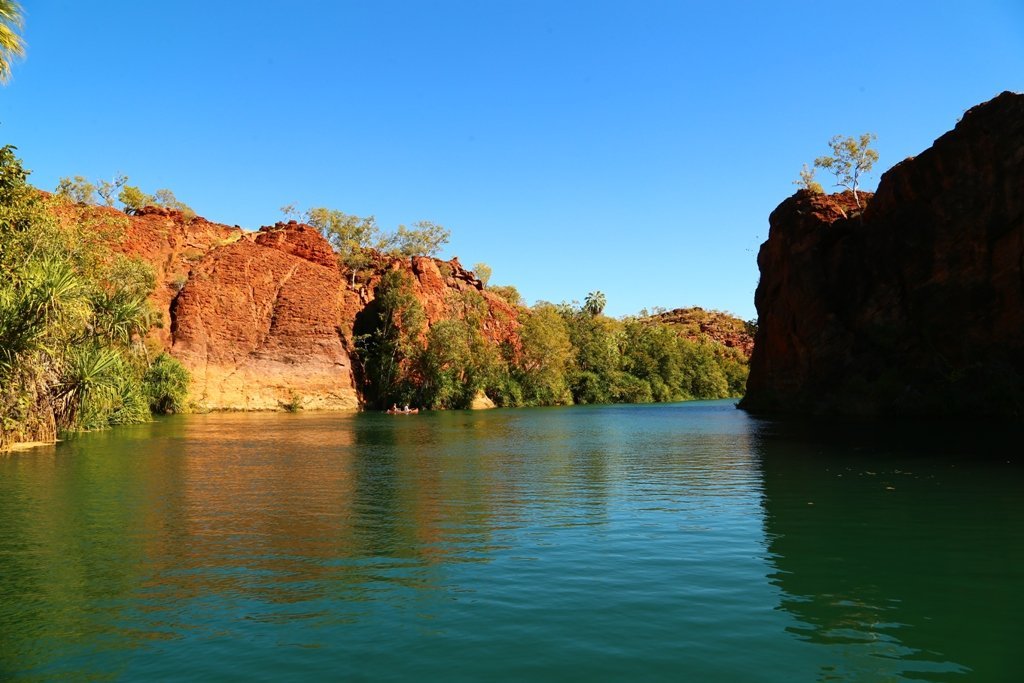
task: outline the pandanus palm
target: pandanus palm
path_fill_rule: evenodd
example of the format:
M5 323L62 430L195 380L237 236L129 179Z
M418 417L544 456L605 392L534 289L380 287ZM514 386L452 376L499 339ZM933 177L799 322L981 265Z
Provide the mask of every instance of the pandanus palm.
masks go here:
M22 10L19 3L13 0L0 0L0 83L5 83L10 79L11 67L11 62L16 58L23 56L24 52L24 42L19 33L22 27Z
M72 347L66 353L55 399L55 411L59 428L63 429L90 428L104 425L94 423L97 418L105 419L115 405L122 372L120 357L114 349L91 342Z
M83 286L81 280L68 263L58 259L45 259L29 263L20 282L14 287L0 288L0 376L14 369L20 357L40 349L46 350L46 336L60 336L57 328L67 320L83 315Z
M105 339L128 347L133 338L143 335L153 324L153 312L144 295L120 290L113 292L101 292L92 299L93 317L92 325L94 333Z

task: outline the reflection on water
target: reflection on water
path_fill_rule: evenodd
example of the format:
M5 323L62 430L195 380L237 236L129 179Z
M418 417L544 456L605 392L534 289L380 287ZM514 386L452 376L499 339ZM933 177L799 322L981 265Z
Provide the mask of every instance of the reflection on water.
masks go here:
M756 421L722 402L659 406L631 406L428 414L413 418L376 415L218 415L181 417L77 438L54 448L0 457L0 676L162 679L229 676L273 680L326 676L376 680L681 680L878 680L901 677L943 681L972 671L988 680L1005 679L1020 631L1013 622L1022 605L1024 511L1015 503L1021 480L1019 463L970 459L978 448L1001 454L1010 436L996 433L987 443L926 438L905 430L869 437L864 430L809 430Z
M882 425L842 423L823 425L766 425L759 440L765 492L765 527L775 571L770 578L782 591L781 606L800 620L786 630L803 640L824 646L834 654L822 668L821 679L878 680L901 677L950 681L968 673L975 680L1012 680L1017 676L1019 643L1024 635L1019 616L1024 608L1024 508L1020 505L1021 463L1019 455L1021 429L994 425Z

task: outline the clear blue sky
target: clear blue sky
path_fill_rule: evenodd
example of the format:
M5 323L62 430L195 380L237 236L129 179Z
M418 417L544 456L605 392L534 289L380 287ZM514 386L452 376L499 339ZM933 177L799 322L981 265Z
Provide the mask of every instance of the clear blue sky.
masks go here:
M753 318L757 247L767 236L768 213L791 192L801 164L825 152L831 135L876 132L881 170L926 148L971 106L1006 90L1024 90L1024 2L692 2L422 1L173 2L24 0L28 53L0 94L0 143L17 145L37 187L52 188L64 174L109 178L120 171L148 191L167 186L204 217L253 229L280 219L283 204L324 205L360 215L374 214L384 228L428 218L453 230L445 255L492 265L494 284L515 284L529 301L583 299L591 289L605 291L610 315L632 314L643 307L701 305Z

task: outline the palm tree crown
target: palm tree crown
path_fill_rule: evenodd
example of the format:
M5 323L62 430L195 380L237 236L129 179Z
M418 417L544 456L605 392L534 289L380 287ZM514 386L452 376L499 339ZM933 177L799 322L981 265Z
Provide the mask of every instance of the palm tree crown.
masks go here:
M586 298L583 306L583 310L592 316L600 315L604 310L606 303L606 298L603 292L599 291L589 292Z
M5 83L9 81L11 72L11 63L15 58L24 56L24 42L19 33L22 27L22 9L19 3L14 0L0 0L0 83Z

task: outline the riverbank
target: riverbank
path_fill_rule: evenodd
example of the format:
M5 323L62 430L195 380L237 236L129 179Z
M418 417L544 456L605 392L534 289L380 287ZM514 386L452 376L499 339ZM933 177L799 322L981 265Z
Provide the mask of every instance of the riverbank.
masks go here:
M18 452L36 449L50 446L54 446L61 441L59 439L51 442L38 441L13 443L1 448L0 449L0 454Z

